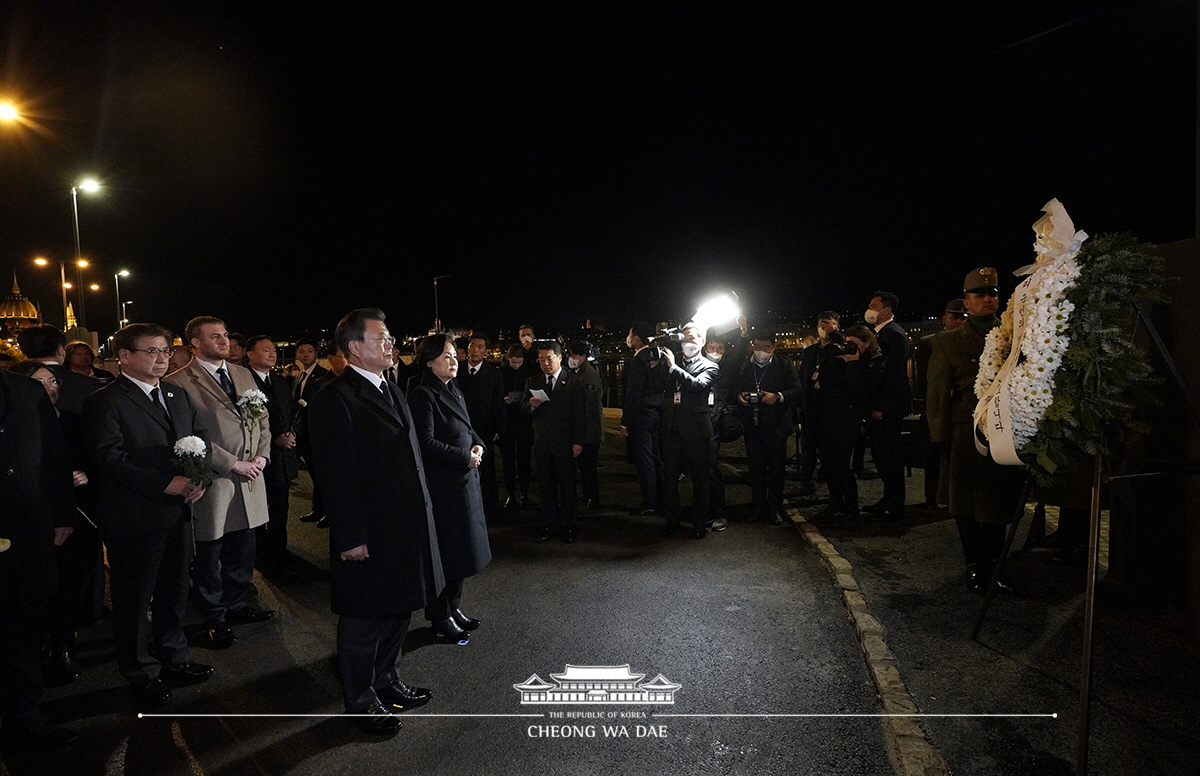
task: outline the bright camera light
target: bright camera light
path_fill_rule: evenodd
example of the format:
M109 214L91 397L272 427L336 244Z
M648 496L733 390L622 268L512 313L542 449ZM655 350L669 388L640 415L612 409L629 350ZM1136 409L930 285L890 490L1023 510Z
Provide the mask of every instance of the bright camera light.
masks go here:
M711 328L719 334L736 327L738 317L742 314L735 295L729 294L719 294L708 299L700 304L694 317L694 321L705 331Z
M79 183L78 188L88 193L96 193L100 188L100 184L96 179L88 178L83 180Z

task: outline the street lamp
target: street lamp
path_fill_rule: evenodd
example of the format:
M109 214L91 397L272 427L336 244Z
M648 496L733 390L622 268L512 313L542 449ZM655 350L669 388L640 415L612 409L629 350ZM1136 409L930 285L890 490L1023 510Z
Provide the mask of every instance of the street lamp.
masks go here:
M68 305L67 296L67 290L70 286L65 279L65 262L60 261L60 287L62 299L63 315L63 330L66 330L68 322L67 309ZM43 257L36 257L33 262L39 266L45 266L49 265L49 261Z
M13 122L18 121L21 117L19 112L15 106L10 103L2 103L0 106L0 120Z
M437 276L433 279L435 308L435 332L440 332L442 329L439 312L438 303L438 281L451 276L447 274L448 275Z
M79 223L77 200L77 192L80 188L87 193L94 193L100 190L100 183L93 178L85 178L76 185L71 187L76 261L79 272L80 284L82 288L82 268L87 266L87 262L82 258L80 246ZM85 306L83 296L81 292L79 299L78 323L81 328L86 328L85 317Z
M126 305L130 305L134 303L134 302L130 300L120 302L120 311L122 319L121 323L122 327L128 323L128 319L126 309Z
M119 284L120 277L129 277L129 270L121 270L114 274L115 294L115 298L117 305L117 328L120 329L125 325L124 311L122 305Z

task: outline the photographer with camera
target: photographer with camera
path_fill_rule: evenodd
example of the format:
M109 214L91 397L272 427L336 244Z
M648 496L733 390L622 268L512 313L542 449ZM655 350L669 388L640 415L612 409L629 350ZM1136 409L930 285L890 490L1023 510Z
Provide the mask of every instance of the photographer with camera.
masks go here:
M814 387L820 396L819 411L810 413L810 419L814 422L823 469L830 494L830 503L817 517L826 517L841 514L856 518L859 513L857 482L851 468L851 459L864 419L878 400L878 394L885 378L885 359L873 332L867 326L857 325L847 330L843 343L829 346L830 356L822 361L818 372L814 374Z
M694 538L701 539L706 535L706 524L710 506L709 477L712 455L713 426L710 412L713 403L712 390L719 371L717 364L703 355L704 334L694 322L681 327L680 354L678 359L672 349L663 348L662 355L669 372L667 398L664 415L663 450L664 463L663 504L667 519L666 535L671 535L677 530L680 520L679 475L686 470L692 482L691 514Z
M635 353L627 367L625 399L620 427L622 436L627 438L629 455L633 463L642 498L641 504L629 510L629 515L644 516L657 512L660 506L660 473L661 463L658 437L667 381L667 365L658 346L654 344L654 329L646 322L633 322L625 342Z
M783 522L782 506L787 437L796 431L796 421L793 409L801 401L802 391L796 370L787 358L775 354L776 338L773 332L757 330L750 334L751 351L733 382L733 387L744 428L744 436L753 496L753 510L750 520L766 519L776 526Z

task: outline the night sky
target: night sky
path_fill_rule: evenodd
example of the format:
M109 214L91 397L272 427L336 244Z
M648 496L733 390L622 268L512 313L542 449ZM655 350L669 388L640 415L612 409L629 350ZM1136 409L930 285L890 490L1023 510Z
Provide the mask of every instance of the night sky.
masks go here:
M352 306L382 306L396 333L418 333L433 321L432 277L440 275L441 318L449 325L496 329L531 321L540 331L686 317L704 293L723 286L738 291L752 319L797 320L826 308L859 310L880 287L901 296L900 320L940 312L969 269L989 263L1008 273L1033 259L1031 226L1045 201L1057 196L1088 233L1127 231L1153 243L1194 236L1196 4L1180 0L1135 2L767 4L762 7L665 3L663 9L617 10L548 3L513 11L498 4L20 2L0 4L0 100L12 100L29 116L21 126L0 125L0 271L17 267L23 289L54 323L60 316L56 280L31 257L72 258L70 188L84 173L99 176L106 189L79 202L83 253L99 266L89 277L106 285L87 304L89 327L109 334L116 319L111 272L125 267L135 274L121 285L132 317L178 327L195 314L221 315L233 330L285 337L333 323Z

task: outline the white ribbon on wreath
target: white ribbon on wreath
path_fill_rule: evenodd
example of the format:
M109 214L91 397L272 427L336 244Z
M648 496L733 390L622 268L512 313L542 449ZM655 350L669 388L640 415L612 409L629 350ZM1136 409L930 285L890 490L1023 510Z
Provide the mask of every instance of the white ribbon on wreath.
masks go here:
M1017 452L1037 433L1037 427L1053 400L1053 378L1069 346L1069 319L1074 306L1065 298L1081 271L1075 258L1088 234L1075 231L1071 220L1057 199L1053 199L1042 208L1045 214L1033 227L1038 236L1034 246L1038 256L1036 262L1018 270L1016 275L1029 275L1017 288L999 327L989 334L980 362L980 373L976 383L975 442L979 453L1005 465L1023 465Z

